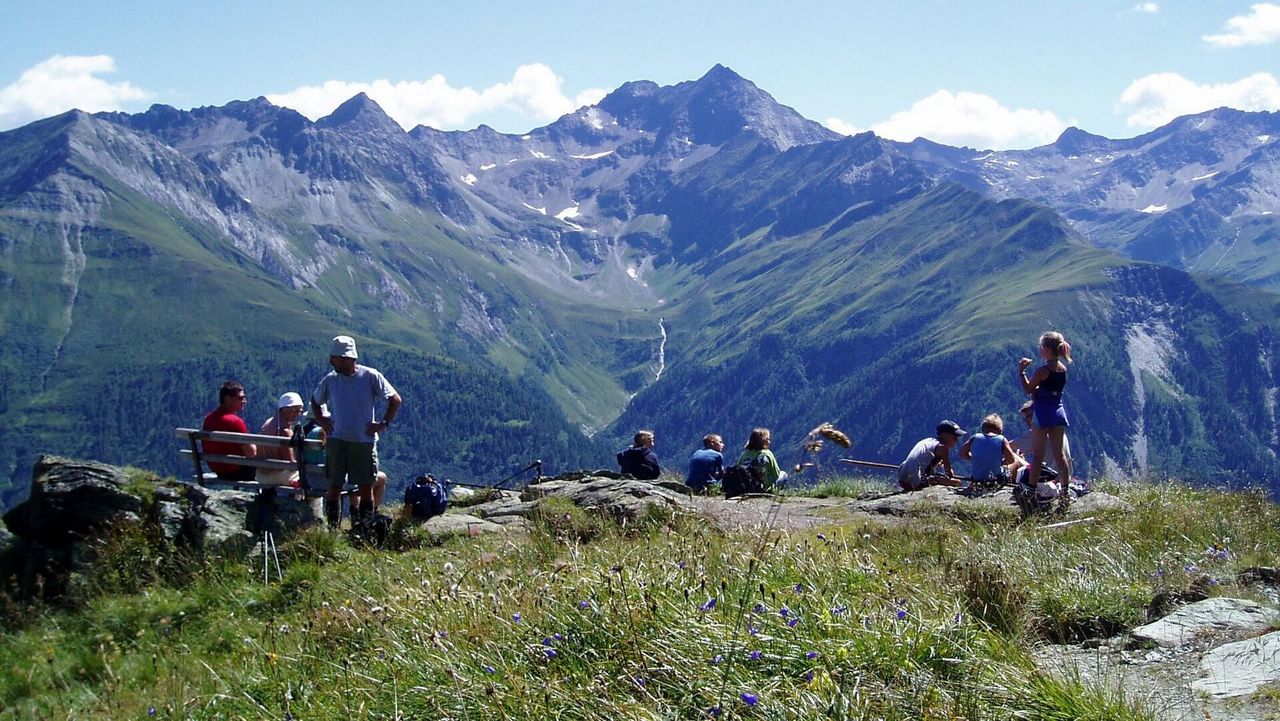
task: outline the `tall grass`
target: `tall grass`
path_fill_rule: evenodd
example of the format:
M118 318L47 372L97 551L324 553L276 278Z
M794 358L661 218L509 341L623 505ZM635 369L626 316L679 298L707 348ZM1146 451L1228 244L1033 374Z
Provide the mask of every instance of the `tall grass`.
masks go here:
M0 718L202 718L700 719L705 718L973 719L1147 719L1151 714L1134 702L1062 673L1037 670L1024 648L1030 643L1111 633L1142 621L1154 593L1187 588L1207 574L1219 589L1231 587L1236 569L1280 552L1277 509L1252 497L1172 488L1125 490L1138 509L1091 525L1046 531L1034 523L928 520L875 530L849 526L759 536L718 532L706 519L658 511L627 525L568 505L545 505L529 535L459 539L402 551L350 548L342 537L312 530L281 544L286 579L266 587L246 562L212 563L196 578L154 578L136 592L104 591L73 613L50 612L0 640L0 655L23 661L0 668ZM1207 550L1229 538L1226 554Z

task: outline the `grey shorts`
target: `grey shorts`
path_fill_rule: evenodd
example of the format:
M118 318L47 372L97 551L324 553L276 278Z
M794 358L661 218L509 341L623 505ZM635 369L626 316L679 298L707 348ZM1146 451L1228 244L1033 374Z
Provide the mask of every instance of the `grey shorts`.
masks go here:
M347 481L359 487L371 487L378 472L378 461L376 445L329 438L326 443L326 473L330 489L339 488Z

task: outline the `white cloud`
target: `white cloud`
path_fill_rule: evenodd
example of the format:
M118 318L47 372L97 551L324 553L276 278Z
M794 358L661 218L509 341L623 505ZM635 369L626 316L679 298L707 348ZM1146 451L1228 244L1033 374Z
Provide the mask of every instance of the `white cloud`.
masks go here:
M839 118L833 117L829 117L824 123L827 128L841 134L851 136L865 131L864 130Z
M1201 38L1206 42L1217 47L1235 47L1267 44L1280 38L1280 5L1271 3L1252 4L1250 14L1232 17L1225 22L1222 35L1206 35Z
M1160 9L1158 4L1154 2L1143 2L1134 6L1133 11L1138 12L1152 14L1159 13Z
M916 102L907 110L895 113L888 119L871 127L881 137L908 142L920 136L944 144L971 146L982 149L1002 149L1031 147L1051 142L1069 125L1050 111L1027 109L1008 109L991 96L970 92L953 93L947 90L941 90Z
M1123 92L1120 98L1120 111L1130 113L1126 121L1129 127L1149 129L1163 125L1179 116L1201 112L1224 106L1249 111L1274 110L1280 109L1280 84L1270 73L1260 72L1235 82L1215 85L1198 84L1175 73L1161 73L1146 76L1133 81Z
M150 99L152 94L127 82L109 83L98 75L117 72L114 59L108 55L85 56L69 56L55 55L24 71L16 81L0 89L0 128L12 128L34 120L58 114L74 108L89 112L121 110L125 103Z
M462 127L478 115L498 110L512 111L538 121L555 119L582 106L595 104L607 94L603 89L588 89L569 99L562 91L563 80L543 63L521 65L509 81L478 90L468 87L453 87L441 73L423 81L392 81L381 79L366 83L331 80L317 86L304 86L288 92L268 95L272 103L294 109L313 120L327 115L343 102L360 92L366 93L403 127L410 128L420 124L442 129Z

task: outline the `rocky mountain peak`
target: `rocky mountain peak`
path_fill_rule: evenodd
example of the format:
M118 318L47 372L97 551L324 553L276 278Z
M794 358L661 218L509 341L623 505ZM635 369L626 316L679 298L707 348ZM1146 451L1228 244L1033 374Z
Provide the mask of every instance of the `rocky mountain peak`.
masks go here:
M1087 152L1109 142L1105 137L1089 133L1075 126L1065 129L1053 144L1056 149L1066 154L1077 155Z
M362 91L339 106L329 115L317 121L316 127L383 134L385 133L404 134L403 128L395 121L373 100Z

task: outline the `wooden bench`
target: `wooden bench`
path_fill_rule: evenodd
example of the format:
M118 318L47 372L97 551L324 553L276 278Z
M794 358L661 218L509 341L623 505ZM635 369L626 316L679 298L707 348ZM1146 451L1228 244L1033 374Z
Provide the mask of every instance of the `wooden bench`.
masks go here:
M313 439L299 438L182 428L176 428L175 432L178 438L187 442L187 447L180 450L181 455L191 458L193 465L192 482L207 487L217 486L259 492L270 489L292 489L289 485L223 479L205 469L208 462L222 463L266 469L298 472L301 491L308 497L321 497L327 494L328 484L324 464L308 464L303 462L303 451L321 451L323 442ZM293 449L297 460L293 461L206 452L203 445L207 441L230 443L239 445L252 444L259 447ZM342 489L342 495L347 495L355 489L349 484Z

